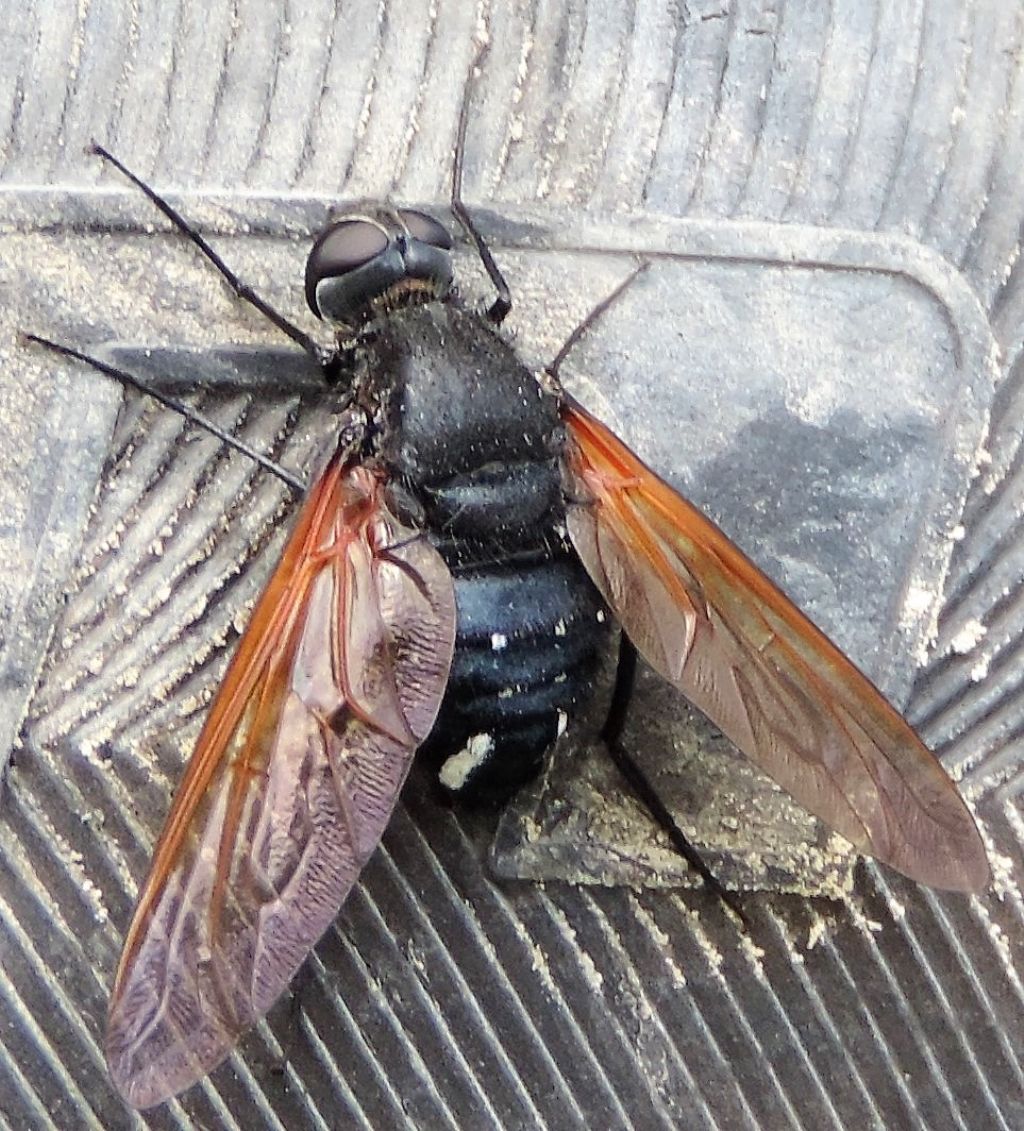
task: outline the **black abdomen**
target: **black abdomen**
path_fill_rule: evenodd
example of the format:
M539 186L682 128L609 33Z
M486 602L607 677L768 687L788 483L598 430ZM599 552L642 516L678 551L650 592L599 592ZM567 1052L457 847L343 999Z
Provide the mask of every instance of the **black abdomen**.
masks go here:
M456 649L449 686L426 750L443 760L440 780L453 792L486 800L502 801L538 771L544 754L589 692L606 630L603 602L567 540L560 468L561 432L557 400L543 390L506 343L477 318L449 305L397 312L379 346L378 365L392 375L397 391L392 432L398 443L389 457L401 485L419 502L427 532L454 575L457 607Z
M537 773L545 753L589 694L605 630L605 616L601 599L550 513L545 524L522 530L488 561L467 552L468 544L457 539L437 540L454 574L458 615L456 649L448 690L429 747L442 757L441 782L451 791L485 800L502 801Z

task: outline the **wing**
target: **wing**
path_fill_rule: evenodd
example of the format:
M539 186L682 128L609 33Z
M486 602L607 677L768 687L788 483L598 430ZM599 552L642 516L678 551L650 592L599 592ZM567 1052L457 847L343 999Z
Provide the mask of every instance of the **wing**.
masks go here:
M383 499L383 482L365 467L348 465L337 454L313 488L215 699L167 819L121 955L109 1013L106 1052L112 1078L126 1100L138 1108L155 1105L198 1080L227 1055L241 1033L269 1009L332 920L384 831L416 749L432 727L448 679L455 637L454 585L442 559L426 541L392 517Z
M937 760L878 690L711 521L660 479L610 431L573 401L562 407L568 435L565 465L568 481L570 538L588 571L639 652L788 793L862 850L922 883L955 890L978 891L989 881L989 866L980 835L958 791Z

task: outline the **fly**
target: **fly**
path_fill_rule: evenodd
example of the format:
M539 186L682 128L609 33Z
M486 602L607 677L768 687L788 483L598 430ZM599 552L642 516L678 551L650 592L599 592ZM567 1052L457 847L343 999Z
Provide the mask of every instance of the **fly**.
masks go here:
M468 101L460 118L451 207L469 234L498 293L485 316L472 312L453 291L452 240L444 224L420 211L380 207L357 210L331 223L317 239L306 263L305 291L310 308L334 330L335 348L326 351L246 287L175 210L102 149L201 250L239 296L256 306L320 365L344 406L335 450L305 494L283 554L244 632L174 799L124 944L110 1003L106 1051L112 1079L129 1104L145 1109L172 1096L207 1074L278 998L335 916L384 832L416 751L432 750L451 791L500 801L535 774L552 743L585 704L611 613L622 628L620 663L604 738L629 772L620 739L638 653L790 794L861 850L923 884L977 892L990 877L985 850L969 811L938 761L871 683L716 526L641 461L628 446L562 388L557 373L565 354L643 265L593 312L541 376L528 371L498 330L511 305L508 286L459 197ZM86 362L165 401L158 391L76 351L31 335L30 340ZM683 843L679 849L713 883L697 853ZM659 802L633 774L657 816Z

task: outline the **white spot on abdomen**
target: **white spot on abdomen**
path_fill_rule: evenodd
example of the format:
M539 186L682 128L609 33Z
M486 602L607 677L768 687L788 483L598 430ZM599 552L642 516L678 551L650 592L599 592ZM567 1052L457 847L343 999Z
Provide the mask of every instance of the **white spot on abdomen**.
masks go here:
M439 779L442 785L455 793L463 788L471 774L484 762L494 749L494 737L487 733L472 735L463 748L444 762L439 772Z

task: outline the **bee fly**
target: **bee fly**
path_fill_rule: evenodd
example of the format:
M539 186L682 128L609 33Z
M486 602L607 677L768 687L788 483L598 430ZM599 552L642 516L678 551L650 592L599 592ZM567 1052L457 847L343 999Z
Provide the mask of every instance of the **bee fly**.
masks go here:
M982 888L990 875L983 844L968 810L940 764L864 675L713 525L558 384L560 361L614 294L573 334L552 366L539 377L525 367L497 330L511 305L506 283L460 200L461 164L467 113L463 104L451 202L499 293L484 317L469 310L454 293L450 234L435 218L411 209L376 208L345 215L322 231L308 258L304 285L309 306L335 333L338 347L327 352L247 288L176 211L103 150L211 260L233 289L312 355L339 390L344 406L336 448L307 492L278 565L252 614L177 791L126 938L110 1005L106 1051L112 1079L128 1103L144 1109L200 1080L276 1001L339 909L382 836L418 747L437 750L442 779L453 792L500 800L536 773L544 755L586 699L611 614L622 628L622 653L606 738L617 749L637 652L797 800L867 854L925 884L968 892ZM168 400L103 362L30 334L30 339Z

